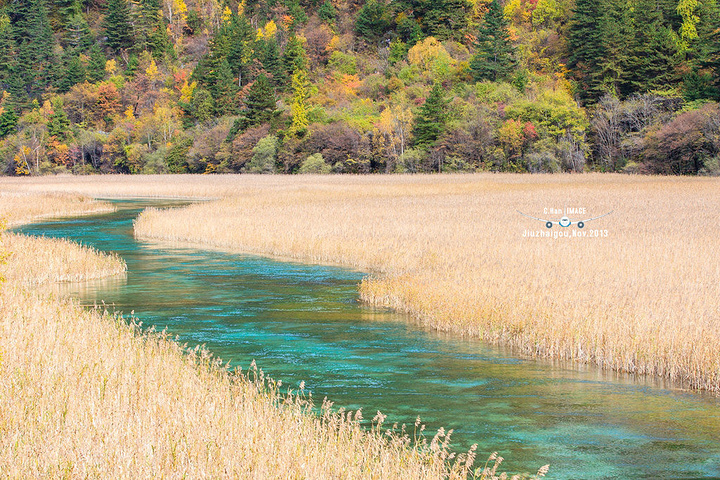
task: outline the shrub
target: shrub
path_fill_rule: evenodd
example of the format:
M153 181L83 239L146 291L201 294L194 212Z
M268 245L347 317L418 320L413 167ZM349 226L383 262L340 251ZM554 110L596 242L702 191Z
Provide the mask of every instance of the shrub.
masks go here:
M303 174L327 174L331 172L332 167L326 163L321 153L316 153L311 155L304 161L302 163L298 173Z
M247 171L251 173L260 173L264 174L271 173L275 173L276 169L275 164L275 160L277 155L278 143L278 138L273 135L268 135L260 140L253 149L253 156L247 166Z

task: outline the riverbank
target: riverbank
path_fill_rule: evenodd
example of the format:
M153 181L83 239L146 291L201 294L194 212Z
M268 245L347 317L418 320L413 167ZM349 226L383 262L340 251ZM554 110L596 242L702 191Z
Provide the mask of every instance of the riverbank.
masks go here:
M168 476L231 478L464 478L472 475L470 467L474 454L451 458L445 434L438 434L426 444L412 445L407 437L387 434L380 415L371 432L359 427L360 414L331 413L328 403L320 416L312 414L309 400L297 392L287 395L282 387L265 378L261 370L231 372L200 347L188 351L166 335L140 331L135 321L81 308L69 300L58 299L29 288L48 282L97 278L107 274L125 272L122 260L66 241L3 234L1 249L10 252L9 263L1 268L6 280L0 289L0 471L9 478L45 477L50 478L142 478Z
M241 252L290 258L308 262L338 264L374 273L360 285L361 296L366 302L412 313L427 327L510 346L527 355L574 360L621 372L664 377L689 388L720 391L720 261L714 253L716 233L715 212L720 210L717 179L586 175L542 176L480 175L472 176L284 178L237 177L237 192L219 200L172 211L148 210L136 222L136 233L140 238L192 243ZM566 207L572 209L571 220L584 220L613 211L612 215L588 222L584 229L556 225L552 229L519 213L558 221Z

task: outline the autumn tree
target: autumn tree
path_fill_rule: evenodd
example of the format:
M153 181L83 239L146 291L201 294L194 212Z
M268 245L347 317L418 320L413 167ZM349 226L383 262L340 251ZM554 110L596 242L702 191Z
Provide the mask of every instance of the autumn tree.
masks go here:
M307 71L298 68L292 76L292 83L293 95L291 107L292 121L290 131L299 136L304 136L306 132L309 123L307 115L307 106L306 102L309 95L309 89L310 85L307 79Z

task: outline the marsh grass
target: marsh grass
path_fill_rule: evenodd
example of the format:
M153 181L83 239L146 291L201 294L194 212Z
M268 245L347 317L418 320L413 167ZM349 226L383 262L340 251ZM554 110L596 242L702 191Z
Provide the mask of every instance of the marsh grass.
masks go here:
M656 375L690 387L720 392L720 257L717 252L719 197L717 179L583 175L534 176L480 175L472 176L256 178L238 177L236 191L219 200L170 211L149 209L136 220L136 236L211 246L236 251L342 265L373 273L360 284L360 295L365 301L411 313L427 327L510 346L527 355L578 361L626 373ZM588 224L583 231L607 230L608 237L547 239L522 237L525 230L546 230L541 223L518 214L517 210L541 217L545 208L586 207L589 218L614 210L613 214ZM231 180L225 177L219 180L222 186Z
M66 241L2 233L0 252L10 251L2 271L8 280L0 285L0 478L237 478L250 479L291 478L394 479L403 478L424 479L507 478L497 473L498 459L493 467L475 467L475 448L458 456L450 451L451 432L440 431L428 439L419 420L411 437L404 426L384 426L384 416L378 412L370 429L361 427L362 413L333 409L331 402L323 400L319 415L314 413L313 398L302 389L290 390L267 378L253 363L247 371L231 370L203 348L180 345L166 333L143 328L136 318L127 319L98 310L86 310L71 301L38 292L34 287L51 282L88 279L123 273L126 265L118 258ZM545 466L534 477L544 476ZM37 217L49 212L35 211Z

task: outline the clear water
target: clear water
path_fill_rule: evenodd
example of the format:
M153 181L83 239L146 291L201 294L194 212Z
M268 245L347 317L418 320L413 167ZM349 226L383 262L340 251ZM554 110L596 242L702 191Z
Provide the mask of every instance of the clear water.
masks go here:
M518 358L500 349L420 330L403 316L365 307L357 302L357 284L364 274L345 269L286 262L136 241L132 232L132 221L143 207L160 202L123 201L117 213L27 226L17 230L28 234L64 237L122 255L128 265L127 278L66 285L62 289L87 304L104 302L125 313L133 312L146 325L168 330L190 344L205 344L215 355L245 368L254 360L272 377L295 389L302 380L317 399L327 396L337 407L362 408L365 417L372 418L378 409L388 416L387 423L406 423L411 427L419 414L431 434L440 426L454 429L453 444L460 451L477 442L480 459L497 449L506 459L505 469L512 472L533 470L546 463L551 463L550 478L568 479L623 478L720 478L720 399L708 395L687 392L646 379L637 380L570 365L558 365Z

